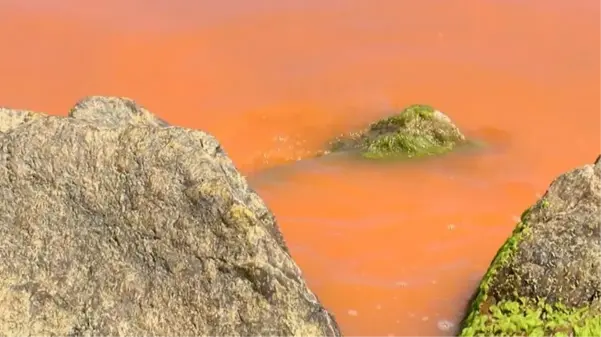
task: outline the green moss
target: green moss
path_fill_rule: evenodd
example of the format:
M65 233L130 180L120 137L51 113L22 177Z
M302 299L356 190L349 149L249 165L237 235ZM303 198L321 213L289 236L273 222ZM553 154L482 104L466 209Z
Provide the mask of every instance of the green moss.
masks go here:
M371 159L394 158L410 158L442 154L452 150L458 143L463 142L465 138L447 117L430 106L416 104L408 107L398 113L371 124L368 128L360 132L352 133L346 136L335 139L330 145L330 152L345 151L358 151L362 157Z
M452 144L439 144L437 141L426 135L420 135L399 133L397 134L389 134L367 141L366 149L360 153L367 158L379 158L395 156L414 157L418 157L445 153L452 149Z
M518 301L502 301L489 307L486 313L476 315L470 325L461 331L461 336L591 336L601 336L601 315L592 315L587 308L568 308L560 303L552 304L545 303L542 299L536 301L519 297Z
M428 105L415 104L409 106L399 113L388 117L370 125L370 130L374 131L379 130L391 128L395 129L399 127L404 127L410 122L416 119L422 119L431 120L434 116L435 112L434 108Z

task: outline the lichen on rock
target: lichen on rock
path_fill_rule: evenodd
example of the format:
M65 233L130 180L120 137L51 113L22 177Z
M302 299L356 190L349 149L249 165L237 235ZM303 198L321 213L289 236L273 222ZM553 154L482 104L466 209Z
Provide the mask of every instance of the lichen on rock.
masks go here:
M56 335L233 336L340 336L340 331L335 320L306 285L299 268L291 257L273 215L258 195L252 190L214 137L204 132L168 125L131 100L117 97L89 97L77 103L67 117L50 116L22 110L0 109L0 285L0 336Z
M594 165L588 165L563 174L553 181L545 195L534 205L522 214L521 219L510 237L500 249L481 282L462 325L461 336L601 336L601 245L600 241L601 213L601 161L599 156Z
M465 142L465 137L445 114L427 105L411 105L398 113L373 123L363 130L339 137L331 142L329 152L352 151L357 151L365 158L374 159L393 158L397 157L410 158L443 154L452 150L458 145Z

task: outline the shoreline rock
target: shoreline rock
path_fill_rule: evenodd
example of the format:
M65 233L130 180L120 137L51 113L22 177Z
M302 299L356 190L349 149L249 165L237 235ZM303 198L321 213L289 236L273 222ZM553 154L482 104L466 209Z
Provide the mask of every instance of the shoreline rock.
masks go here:
M463 322L460 336L489 336L493 335L520 336L601 336L601 245L600 238L601 216L601 155L593 165L586 165L563 174L553 181L544 196L522 214L521 219L511 236L499 250L489 269L483 278Z
M0 109L0 276L0 335L255 335L340 336L340 330L335 320L306 285L299 268L291 257L272 213L239 173L216 139L205 132L169 125L127 98L93 96L79 101L66 117L50 116L22 110Z

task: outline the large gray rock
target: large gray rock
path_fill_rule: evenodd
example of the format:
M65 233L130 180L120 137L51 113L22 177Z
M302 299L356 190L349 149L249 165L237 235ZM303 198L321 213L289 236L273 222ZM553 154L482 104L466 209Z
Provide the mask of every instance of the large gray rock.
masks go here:
M215 138L203 132L168 125L127 98L91 97L78 103L66 118L8 109L0 109L0 335L161 335L165 336L218 335L317 335L340 336L338 325L306 285L297 266L291 258L272 214L236 169Z
M553 181L545 195L523 214L512 235L498 252L482 281L463 325L461 336L601 336L601 155L593 165L587 165L563 174Z

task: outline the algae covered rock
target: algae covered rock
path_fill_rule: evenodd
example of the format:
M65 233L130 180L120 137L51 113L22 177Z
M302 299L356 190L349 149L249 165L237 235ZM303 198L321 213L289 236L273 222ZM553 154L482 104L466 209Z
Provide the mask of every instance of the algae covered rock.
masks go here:
M545 195L534 205L523 214L513 233L499 251L481 282L462 327L461 336L601 336L601 261L601 245L600 238L601 216L601 157L592 165L588 165L563 174L553 181Z
M351 151L358 151L363 157L375 159L381 158L402 157L410 158L442 154L450 151L465 141L465 137L453 123L448 116L428 105L411 105L400 112L372 124L367 128L359 132L353 133L347 136L340 137L331 143L330 152Z
M0 336L48 335L213 336L289 336L340 336L336 322L306 285L300 270L291 257L272 214L257 194L252 191L214 137L204 132L168 125L129 99L113 97L90 97L79 102L67 117L49 116L20 110L0 109Z

